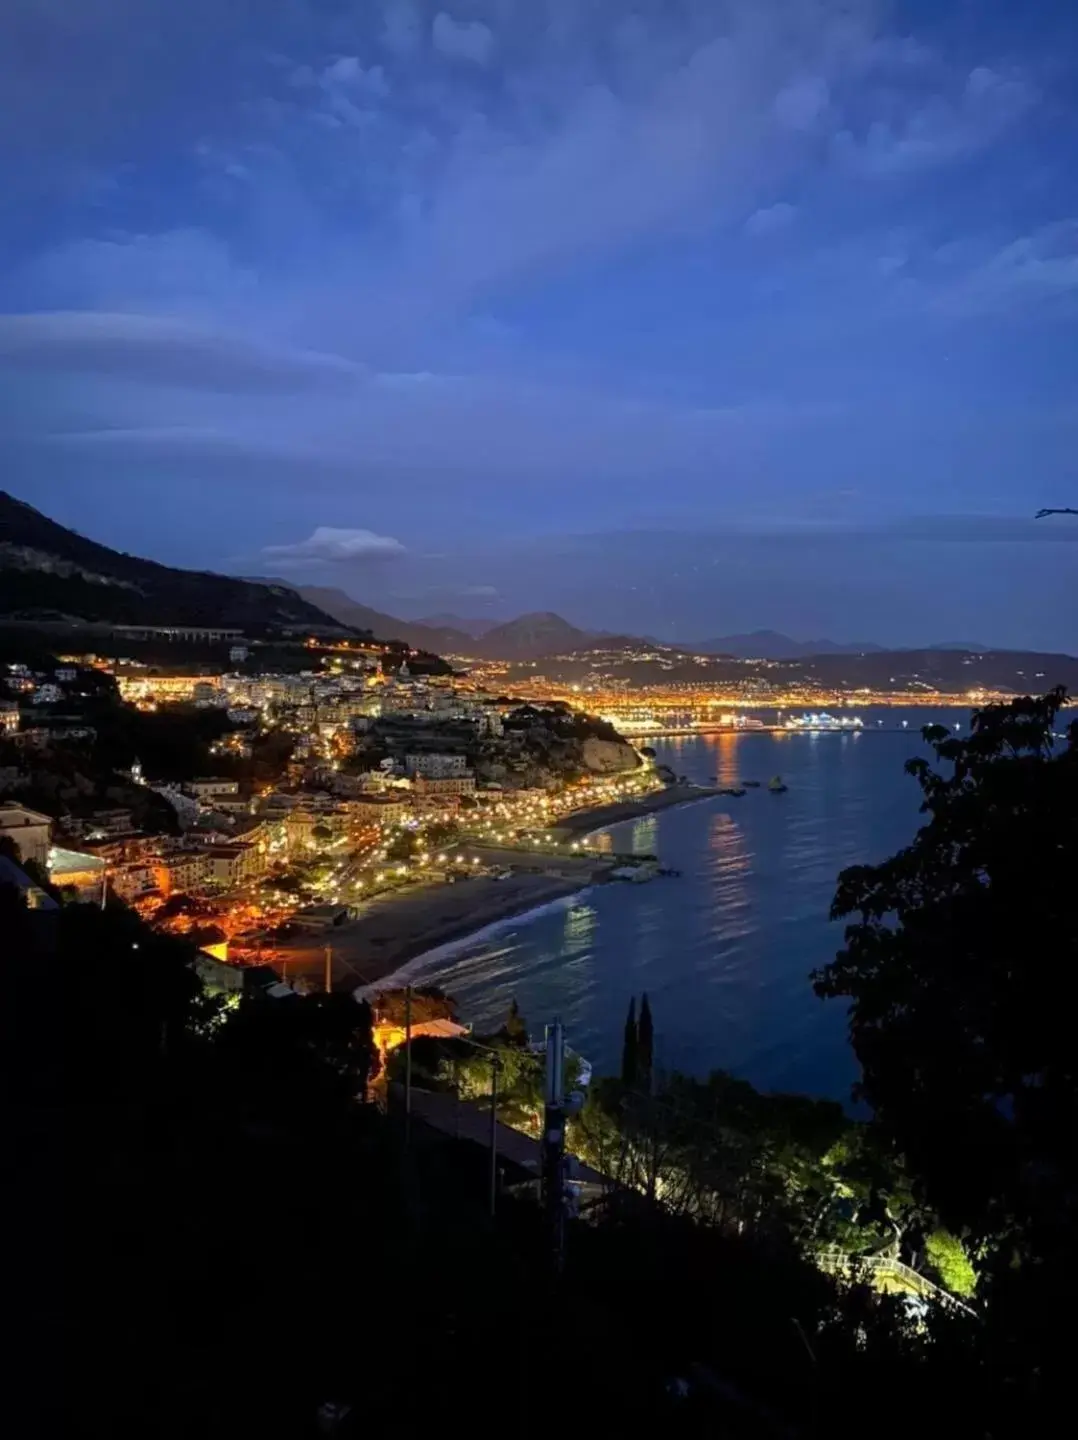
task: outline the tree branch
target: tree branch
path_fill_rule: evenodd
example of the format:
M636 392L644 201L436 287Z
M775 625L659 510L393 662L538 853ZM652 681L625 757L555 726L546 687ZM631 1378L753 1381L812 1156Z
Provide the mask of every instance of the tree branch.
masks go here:
M1078 514L1078 509L1066 507L1064 508L1043 508L1038 511L1034 518L1039 519L1050 515L1063 514Z

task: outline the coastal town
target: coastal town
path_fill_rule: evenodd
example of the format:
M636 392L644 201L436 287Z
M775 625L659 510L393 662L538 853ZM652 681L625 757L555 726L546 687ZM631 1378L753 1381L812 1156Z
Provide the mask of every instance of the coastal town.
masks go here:
M601 719L559 701L539 706L495 694L467 675L414 673L406 658L362 641L322 646L310 640L309 669L263 672L242 642L229 646L230 670L217 675L189 665L186 672L92 655L66 656L48 670L14 662L4 668L1 703L0 832L48 886L31 885L29 904L47 903L48 894L104 905L111 896L132 907L153 926L197 941L201 978L210 990L232 991L254 982L354 990L445 940L627 871L587 837L599 824L694 795Z

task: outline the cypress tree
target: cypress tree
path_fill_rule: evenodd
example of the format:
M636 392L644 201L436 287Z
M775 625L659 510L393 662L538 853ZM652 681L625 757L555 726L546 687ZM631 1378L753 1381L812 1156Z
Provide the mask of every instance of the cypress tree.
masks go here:
M528 1043L528 1031L515 996L511 1002L510 1009L506 1020L502 1028L502 1032L509 1043L520 1048L526 1048Z
M642 1087L649 1094L651 1090L653 1065L653 1024L651 1011L646 991L642 996L637 1033L637 1055L636 1059L638 1076Z
M625 1024L622 1057L621 1077L623 1085L627 1088L635 1087L638 1071L638 1038L635 995L631 999Z

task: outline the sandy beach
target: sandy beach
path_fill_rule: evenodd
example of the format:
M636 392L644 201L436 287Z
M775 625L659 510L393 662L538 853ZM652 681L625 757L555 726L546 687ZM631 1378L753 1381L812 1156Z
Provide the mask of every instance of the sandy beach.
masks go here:
M333 988L350 991L391 974L409 961L451 941L460 939L491 924L579 891L589 883L590 875L562 876L523 873L501 881L483 876L451 884L420 885L368 902L355 921L314 934L309 933L281 943L273 963L289 980L303 975L321 985L325 976L325 948L330 946Z
M605 880L611 867L596 857L554 855L542 852L524 852L463 842L460 851L481 856L485 866L527 866L530 873L515 873L501 880L483 876L445 883L418 884L368 901L355 921L320 932L297 936L279 944L273 964L289 980L302 976L320 985L324 982L326 947L331 948L332 988L349 991L389 976L405 964L443 945L464 938L492 924L526 912ZM585 835L616 823L717 794L716 789L676 784L635 800L581 810L562 818L554 829L564 837Z
M675 784L635 800L615 803L607 806L586 808L562 817L553 828L554 833L566 836L579 837L627 820L638 818L678 805L715 796L721 793L720 789L693 785Z

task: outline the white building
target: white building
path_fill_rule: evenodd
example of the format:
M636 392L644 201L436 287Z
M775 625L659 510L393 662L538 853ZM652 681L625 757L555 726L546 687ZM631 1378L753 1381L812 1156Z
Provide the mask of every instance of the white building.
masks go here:
M167 800L175 811L182 826L193 826L199 818L199 805L197 801L173 786L159 784L148 787Z
M204 777L194 779L185 783L184 788L188 794L203 802L211 801L220 798L237 796L239 791L239 781L225 778Z
M175 892L189 892L200 887L208 877L208 864L205 851L177 851L154 859L150 862L155 883L158 889L167 896Z
M47 865L51 837L52 821L50 817L31 810L15 802L0 803L0 836L13 840L22 863L33 861L43 867Z
M438 779L463 778L467 773L467 759L464 755L444 753L406 754L405 763L407 773L413 777L422 777L426 779Z
M238 842L214 847L205 852L208 879L220 885L233 886L248 881L265 873L266 859L258 845Z

